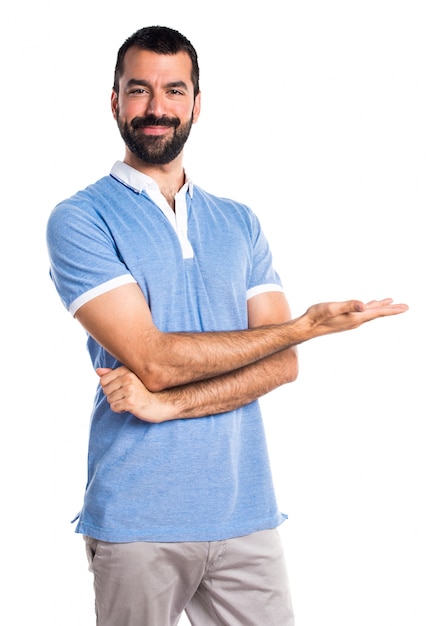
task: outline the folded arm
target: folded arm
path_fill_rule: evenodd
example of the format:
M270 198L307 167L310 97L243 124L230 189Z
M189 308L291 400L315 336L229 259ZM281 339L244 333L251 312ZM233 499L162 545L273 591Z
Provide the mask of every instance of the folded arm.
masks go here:
M290 320L286 301L282 293L260 294L249 301L249 329L238 331L187 333L163 333L154 326L151 314L140 288L135 284L128 284L98 296L81 307L76 314L77 319L100 344L139 378L148 390L154 392L222 376L250 365L315 337L351 329L376 318L401 313L409 308L403 304L396 305L389 299L365 304L356 300L337 303L324 303L312 306L300 317Z
M281 385L294 381L298 373L298 363L296 349L291 347L240 368L222 375L152 393L147 389L136 375L124 366L116 369L98 369L102 387L112 410L116 412L128 411L144 421L159 422L175 419L198 417L226 412L242 407ZM281 323L290 319L290 310L284 295L276 292L257 295L248 302L249 325L259 326L269 321L273 323Z
M114 369L98 368L97 372L100 376L101 385L112 410L118 413L129 412L144 421L157 423L174 419L200 417L235 410L255 400L283 384L294 381L297 373L296 354L294 347L265 358L228 374L153 393L148 390L136 375L124 366Z

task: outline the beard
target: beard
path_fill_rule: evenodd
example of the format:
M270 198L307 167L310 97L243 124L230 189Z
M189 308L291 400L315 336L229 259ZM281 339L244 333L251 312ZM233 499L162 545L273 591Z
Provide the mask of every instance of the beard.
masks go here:
M175 118L163 117L159 118L153 115L149 115L144 117L135 117L129 122L120 120L117 112L117 122L120 133L124 142L131 152L139 159L148 164L162 165L167 164L174 160L181 152L189 136L193 121L193 113L188 122L182 124L180 118ZM146 135L140 131L143 127L155 125L166 126L174 129L172 136L160 136Z

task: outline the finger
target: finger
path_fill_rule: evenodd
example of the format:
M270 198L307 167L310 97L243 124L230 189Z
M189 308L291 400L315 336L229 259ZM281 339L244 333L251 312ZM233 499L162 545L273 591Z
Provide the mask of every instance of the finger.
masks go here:
M366 302L365 309L383 306L386 306L392 304L393 300L392 298L385 298L387 299L379 300L373 300L367 303Z
M323 322L329 319L337 317L341 315L363 311L365 309L365 305L362 301L356 300L346 300L348 301L336 302L329 302L317 304L312 306L308 309L307 314L318 323Z
M125 400L125 394L124 389L121 387L105 394L109 403L112 404L116 402L121 402Z
M114 371L110 368L98 367L97 369L96 367L96 372L98 375L100 377L107 373L111 371Z
M118 392L120 392L123 388L123 387L120 383L119 379L114 380L107 383L102 383L101 381L101 386L104 393L108 399L115 396L114 395Z
M404 304L391 304L385 307L384 308L384 315L394 315L405 312L409 309L408 305Z
M408 306L405 304L394 304L390 303L385 305L375 306L368 308L364 314L363 321L370 321L382 317L397 315L404 312L408 310Z
M348 313L361 312L365 310L366 306L362 301L356 300L349 300L338 304L340 304L340 309L339 313L341 314Z
M104 386L115 380L130 371L124 366L119 367L114 369L108 368L96 368L96 372L101 378L100 382L102 386Z
M104 368L96 368L96 371L100 378L100 385L105 389L114 381L118 380L120 376L118 369Z
M348 301L340 302L336 303L336 309L331 311L333 314L333 316L351 313L361 312L365 310L366 306L363 301L357 300L346 300Z
M109 405L111 410L116 413L124 413L128 410L125 408L124 401L122 400L111 400L111 402L108 398Z

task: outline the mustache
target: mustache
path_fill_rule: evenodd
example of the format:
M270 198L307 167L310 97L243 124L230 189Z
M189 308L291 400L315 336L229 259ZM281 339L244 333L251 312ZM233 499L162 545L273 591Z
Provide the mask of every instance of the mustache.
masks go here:
M170 118L166 116L160 117L151 114L144 117L137 117L133 118L131 122L131 126L134 130L139 128L143 128L147 126L164 126L176 128L181 124L179 118Z

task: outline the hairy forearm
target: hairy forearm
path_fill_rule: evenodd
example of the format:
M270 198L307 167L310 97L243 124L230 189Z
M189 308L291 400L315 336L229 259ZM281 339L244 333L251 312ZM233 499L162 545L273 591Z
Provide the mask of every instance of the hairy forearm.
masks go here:
M133 362L126 363L141 379L150 390L157 391L218 377L245 367L294 345L290 328L286 324L259 327L242 331L189 333L161 333L159 337L152 340L149 352L154 358L145 360L142 351Z
M214 378L170 389L163 392L162 399L170 410L170 419L179 418L188 418L221 413L234 410L250 403L280 386L295 380L297 373L296 357L291 355L291 350L284 350L275 354L227 374Z
M275 299L272 295L264 301L257 295L248 306L248 329L227 331L189 333L181 332L162 332L153 322L149 308L145 304L143 293L137 286L127 285L110 291L84 304L76 313L76 317L93 338L121 363L137 375L147 389L154 392L219 377L257 362L278 352L325 334L349 330L378 317L397 314L407 310L407 305L393 305L391 299L365 304L358 301L349 301L338 303L323 303L310 307L304 315L292 320L284 299Z
M297 318L283 323L230 332L196 333L164 333L154 332L141 343L142 350L136 352L136 357L124 363L136 373L149 390L158 391L220 376L249 365L283 350L320 336L350 330L376 318L397 314L407 310L406 305L393 305L391 299L365 304L358 301L348 301L341 303L323 303L310 307L305 314ZM145 359L143 347L150 341L148 353L154 355L153 359Z
M98 370L102 386L112 410L116 412L124 412L128 411L144 421L153 422L161 422L175 419L199 417L226 412L242 407L278 387L295 379L298 372L297 356L294 349L287 349L230 373L221 376L176 387L154 393L145 388L138 377L124 366L113 370Z

